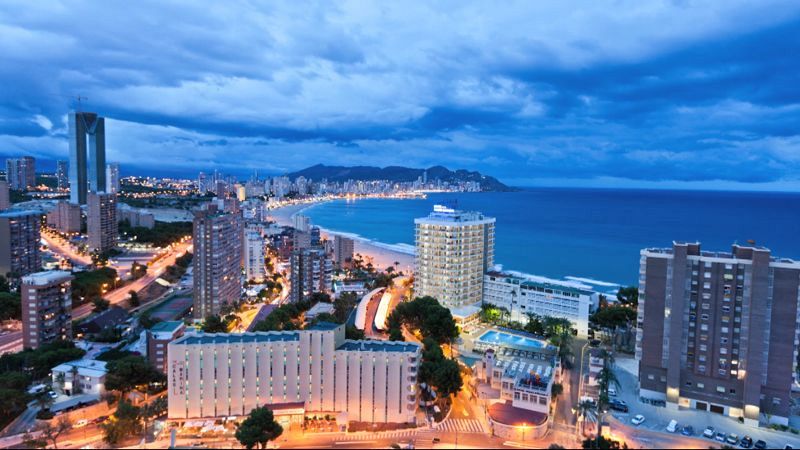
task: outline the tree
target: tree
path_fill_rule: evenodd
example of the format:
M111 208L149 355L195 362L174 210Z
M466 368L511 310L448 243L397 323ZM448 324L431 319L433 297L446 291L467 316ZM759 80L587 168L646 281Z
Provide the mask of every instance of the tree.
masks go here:
M527 313L528 321L524 327L524 331L540 336L544 336L545 332L544 324L540 316L534 313Z
M554 443L549 445L548 449L553 450L565 449L564 448L564 447L558 444Z
M145 359L138 355L130 355L117 360L109 361L106 366L107 372L105 386L106 389L125 393L129 392L138 387L160 382L164 382L164 375L153 366Z
M594 402L587 400L582 400L577 406L577 413L579 417L584 418L581 424L582 428L582 434L585 434L585 423L588 421L592 422L596 422L596 411Z
M113 416L113 420L110 420L100 426L104 432L104 438L107 443L112 445L116 444L129 436L137 435L141 430L141 409L133 405L127 401L121 401L118 406L116 411Z
M228 331L227 325L219 316L215 315L210 315L206 317L202 327L202 330L207 333L224 333Z
M458 363L454 360L446 359L439 363L433 376L432 384L440 395L445 396L456 394L461 390L463 383Z
M356 294L351 292L345 292L336 299L334 301L334 315L336 318L338 323L344 323L347 319L358 302L358 298Z
M620 287L617 293L617 299L620 303L624 305L628 305L636 308L638 304L638 288L635 286L629 286L627 287Z
M626 306L619 305L617 306L610 306L606 308L600 309L593 314L590 319L592 322L603 328L609 329L613 329L617 327L623 327L628 326L629 323L636 320L637 314L637 310Z
M247 450L251 450L257 446L262 449L266 448L268 442L276 440L283 432L281 425L274 420L273 412L266 407L255 407L250 413L247 419L237 426L235 437Z
M59 417L54 425L49 422L43 422L39 429L41 433L40 436L45 442L52 443L52 448L57 449L57 440L62 434L72 428L72 422L65 416Z
M140 306L141 302L139 298L138 293L134 290L129 290L129 305L134 308Z
M99 313L108 310L110 306L110 302L107 300L101 298L97 298L92 301L93 305L93 310L91 310L95 313Z
M7 320L21 320L21 299L19 294L13 294L9 292L0 291L0 322ZM0 289L2 286L2 281L0 281Z
M10 292L10 286L8 281L6 277L2 275L0 275L0 292Z
M623 442L622 444L618 441L608 439L600 435L593 439L587 439L583 441L582 446L583 449L628 449L627 445Z
M364 331L359 329L352 325L347 325L345 329L345 335L346 339L357 340L362 340L366 339Z
M563 393L563 385L559 383L553 383L552 387L551 388L551 398L554 399Z
M41 437L34 438L29 431L26 431L23 436L22 444L24 448L43 449L47 447L48 443L46 440Z

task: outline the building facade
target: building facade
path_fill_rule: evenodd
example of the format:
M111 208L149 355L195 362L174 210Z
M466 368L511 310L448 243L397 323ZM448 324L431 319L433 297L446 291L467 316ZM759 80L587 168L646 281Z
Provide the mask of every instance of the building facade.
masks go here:
M11 274L15 277L21 277L41 270L41 257L39 248L40 240L40 215L33 211L23 211L19 212L12 212L0 213L0 275L7 276Z
M7 181L0 181L0 211L3 211L9 209L11 205L10 198L10 190L9 185Z
M578 335L584 338L588 336L589 322L589 316L596 310L599 300L599 295L592 291L565 284L560 284L548 281L536 281L498 272L488 272L484 278L483 303L487 303L504 308L509 311L510 320L514 320L526 323L528 314L535 314L542 317L546 316L566 319L570 320L577 331Z
M90 112L73 112L69 113L68 117L70 157L69 166L70 203L85 205L88 201L87 192L103 192L106 188L105 132L104 118Z
M70 203L66 201L59 201L54 209L47 214L47 225L57 230L62 233L79 233L81 230L81 209L79 205Z
M72 314L71 281L73 277L69 272L59 271L44 271L22 277L21 290L23 347L34 349L44 344L60 340L72 340Z
M82 359L64 363L57 366L52 369L52 386L57 390L69 396L82 395L91 395L98 399L105 393L105 384L107 372L105 361L86 359Z
M301 402L306 411L325 414L346 415L346 421L405 423L414 422L417 405L417 375L422 347L414 343L382 341L345 341L344 325L321 323L310 330L229 334L188 334L169 344L168 397L168 417L173 420L247 415L254 407L265 405L270 406Z
M290 260L291 272L291 285L289 297L292 302L304 300L313 293L318 292L331 294L332 282L333 263L326 253L323 248L319 247L306 248L296 249L292 252Z
M254 280L258 282L263 281L266 275L265 256L265 241L259 232L248 228L245 233L244 252L245 250L244 260L245 276L246 280Z
M35 165L35 158L26 156L27 157L8 159L6 161L6 178L11 189L20 190L25 190L33 188L36 184Z
M494 259L494 236L495 218L484 217L481 213L459 211L436 204L433 212L428 217L415 219L416 269L416 289L419 296L431 296L437 299L444 305L450 307L480 302L482 298L484 274L492 267Z
M106 187L103 191L110 193L118 193L120 188L120 184L119 163L109 163L106 168Z
M144 210L129 207L129 206L118 202L118 219L120 222L127 221L131 227L142 227L152 229L155 227L155 215Z
M61 160L57 162L56 174L57 184L57 188L60 190L64 190L69 188L69 181L68 162Z
M88 245L91 250L100 252L104 252L115 247L117 243L118 232L117 209L117 205L116 194L90 192L87 196L88 203L87 208L87 221Z
M169 321L165 322L160 322L156 324L146 332L147 346L147 358L151 364L165 374L168 372L168 344L173 341L184 335L186 327L182 321Z
M641 397L666 401L667 406L705 410L736 417L743 417L746 423L757 425L762 414L773 422L787 423L792 403L791 388L796 378L800 315L800 263L787 259L773 258L767 248L734 245L730 253L701 251L699 243L674 242L672 249L644 249L641 253L636 349L636 357L639 363L639 383Z
M215 202L210 202L194 212L193 229L193 274L194 298L193 315L196 320L218 314L223 304L235 302L241 297L242 228L239 215L231 212L225 212L221 205Z
M340 235L335 235L334 240L333 251L334 261L337 267L342 268L348 268L351 266L354 253L354 240Z

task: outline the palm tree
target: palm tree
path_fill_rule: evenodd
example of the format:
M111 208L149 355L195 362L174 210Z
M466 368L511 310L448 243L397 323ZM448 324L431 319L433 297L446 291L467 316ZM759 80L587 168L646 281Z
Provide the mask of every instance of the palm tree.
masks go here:
M588 400L582 400L577 406L577 413L579 418L583 418L581 425L581 429L582 435L585 435L585 425L586 421L596 422L596 418L597 420L595 405L592 401Z

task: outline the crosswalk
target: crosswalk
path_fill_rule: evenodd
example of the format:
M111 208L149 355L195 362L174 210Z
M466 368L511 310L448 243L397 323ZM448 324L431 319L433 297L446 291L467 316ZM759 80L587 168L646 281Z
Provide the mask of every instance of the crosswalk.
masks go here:
M477 420L473 419L454 419L450 418L442 422L435 427L437 430L451 432L476 433L484 433L481 423Z
M359 441L372 440L386 438L393 438L399 440L405 438L413 438L419 431L415 429L408 429L404 430L388 431L383 432L369 433L362 432L358 433L349 433L345 436L347 441Z

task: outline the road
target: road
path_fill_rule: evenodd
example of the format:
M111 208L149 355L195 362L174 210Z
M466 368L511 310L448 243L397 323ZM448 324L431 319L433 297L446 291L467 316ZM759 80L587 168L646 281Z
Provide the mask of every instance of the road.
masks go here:
M65 259L68 259L81 265L90 265L92 262L90 256L80 254L66 241L57 235L46 232L42 232L41 236L51 250Z

